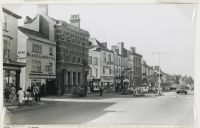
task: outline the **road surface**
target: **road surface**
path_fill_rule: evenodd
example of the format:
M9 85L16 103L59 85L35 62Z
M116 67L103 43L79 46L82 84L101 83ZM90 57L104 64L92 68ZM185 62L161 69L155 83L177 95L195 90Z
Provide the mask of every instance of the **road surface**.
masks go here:
M163 96L155 97L151 96L141 97L134 97L130 96L106 98L98 99L86 99L88 98L80 99L74 99L46 98L42 100L46 105L42 107L12 113L14 120L13 124L31 124L29 125L38 124L144 124L158 124L165 125L163 124L174 125L194 125L193 110L193 104L194 102L193 95L179 95L174 92L166 92Z

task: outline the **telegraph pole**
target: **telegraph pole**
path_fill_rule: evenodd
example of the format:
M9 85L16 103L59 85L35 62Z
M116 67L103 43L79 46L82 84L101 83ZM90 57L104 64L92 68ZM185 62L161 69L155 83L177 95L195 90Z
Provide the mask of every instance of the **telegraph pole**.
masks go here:
M159 65L159 74L158 87L158 94L156 95L160 96L161 94L161 71L160 64L161 66L160 62L161 62L160 58L161 54L169 54L166 52L154 52L152 53L153 55L156 54L158 55L158 59L159 63L158 61Z

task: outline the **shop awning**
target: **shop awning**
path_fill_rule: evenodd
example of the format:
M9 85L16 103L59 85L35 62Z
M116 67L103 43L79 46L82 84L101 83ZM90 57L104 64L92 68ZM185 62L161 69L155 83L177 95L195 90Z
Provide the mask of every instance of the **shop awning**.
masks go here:
M129 82L129 80L128 79L124 79L123 82Z
M14 70L21 70L21 67L25 67L27 65L24 63L12 61L7 61L9 62L4 62L3 65L3 69Z

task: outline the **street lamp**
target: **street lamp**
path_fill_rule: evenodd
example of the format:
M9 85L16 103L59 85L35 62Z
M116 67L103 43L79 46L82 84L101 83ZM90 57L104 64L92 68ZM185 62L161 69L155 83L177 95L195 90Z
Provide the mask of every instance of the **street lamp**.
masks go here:
M161 79L160 66L160 61L161 63L160 59L160 55L163 54L169 54L166 52L154 52L152 53L153 55L156 54L158 55L159 67L159 74L158 87L158 96L162 95L161 94L161 88L160 90L161 83Z

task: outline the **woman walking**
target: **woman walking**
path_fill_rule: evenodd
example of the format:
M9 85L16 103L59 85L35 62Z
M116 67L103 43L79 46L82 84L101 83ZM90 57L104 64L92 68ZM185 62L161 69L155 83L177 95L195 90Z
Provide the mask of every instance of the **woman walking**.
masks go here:
M24 104L23 103L24 97L24 93L21 87L20 86L18 93L19 98L18 96L19 104L20 105Z

